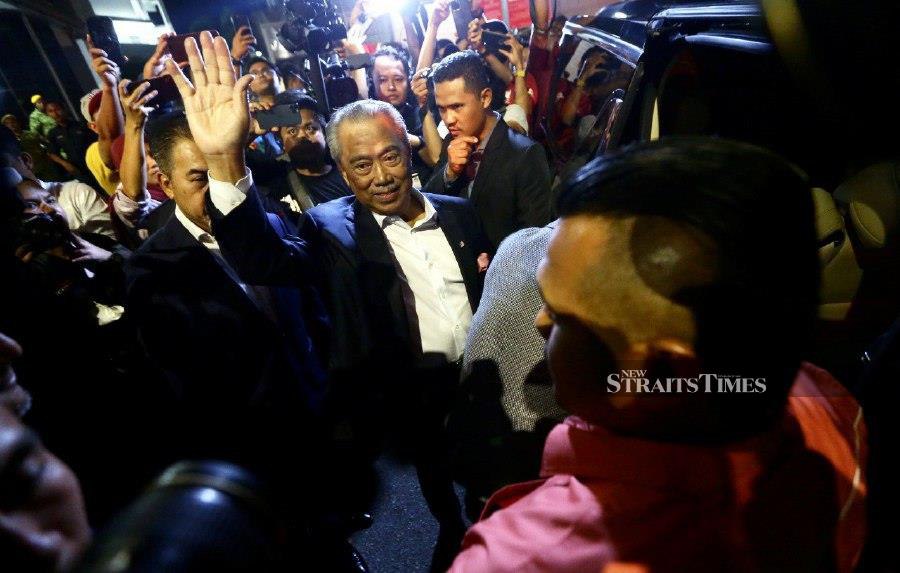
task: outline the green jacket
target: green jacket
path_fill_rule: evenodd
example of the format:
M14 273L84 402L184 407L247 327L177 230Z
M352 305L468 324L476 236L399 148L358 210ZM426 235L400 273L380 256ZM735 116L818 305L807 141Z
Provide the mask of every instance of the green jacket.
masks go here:
M48 132L56 126L56 122L47 114L37 109L34 109L29 116L29 130L38 134L46 139Z

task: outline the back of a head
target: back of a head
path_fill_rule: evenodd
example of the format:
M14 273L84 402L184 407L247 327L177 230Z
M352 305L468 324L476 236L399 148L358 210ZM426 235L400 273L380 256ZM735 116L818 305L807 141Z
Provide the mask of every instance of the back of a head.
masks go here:
M463 78L467 91L479 95L483 89L490 87L490 79L488 71L483 60L475 51L465 50L448 55L433 68L431 76L433 83L437 84Z
M174 156L173 151L176 144L183 139L193 140L187 119L183 112L178 111L152 118L146 128L146 139L149 146L151 155L158 165L161 172L167 175L171 175L174 162Z
M761 414L755 407L780 408L805 351L809 348L817 307L819 271L811 196L805 176L798 169L772 153L752 145L708 138L676 138L638 144L611 156L596 159L577 172L559 199L558 212L562 218L591 213L611 218L637 218L629 243L631 261L644 284L668 299L691 310L696 322L696 351L703 372L767 379L767 404L752 404L740 395L734 416ZM712 282L673 290L658 277L641 269L654 268L639 261L641 254L664 248L668 237L640 231L653 225L642 226L641 218L668 220L706 236L711 244Z

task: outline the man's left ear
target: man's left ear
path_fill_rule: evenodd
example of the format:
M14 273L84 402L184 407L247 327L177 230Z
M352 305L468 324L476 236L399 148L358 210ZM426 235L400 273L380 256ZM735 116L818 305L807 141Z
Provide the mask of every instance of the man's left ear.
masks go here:
M622 365L622 369L633 369L645 371L644 377L652 380L670 378L686 378L697 377L700 373L700 365L694 350L692 346L680 340L671 338L663 338L633 345L627 349Z
M690 378L697 377L700 373L700 363L692 346L679 339L663 338L654 340L647 344L647 351L644 358L648 375L651 379L658 378Z
M493 96L491 88L484 88L480 94L480 98L483 109L489 109L491 101Z

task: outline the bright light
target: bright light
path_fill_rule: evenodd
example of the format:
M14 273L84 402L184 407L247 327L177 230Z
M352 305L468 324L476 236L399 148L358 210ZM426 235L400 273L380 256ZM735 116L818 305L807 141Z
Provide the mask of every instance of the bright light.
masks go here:
M617 19L624 19L628 17L627 13L617 11L612 14L612 18Z
M215 502L219 497L219 493L215 490L211 488L203 488L197 496L200 501L207 504L211 504Z
M156 45L159 36L164 32L173 32L171 26L155 26L151 21L134 21L113 19L113 26L121 44L137 44Z
M375 18L390 12L401 13L409 0L370 0L366 5L366 15L372 18Z

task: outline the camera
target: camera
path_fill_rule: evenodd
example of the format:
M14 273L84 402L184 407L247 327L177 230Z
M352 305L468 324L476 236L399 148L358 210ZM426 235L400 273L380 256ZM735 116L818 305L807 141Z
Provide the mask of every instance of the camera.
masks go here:
M286 0L285 7L292 18L285 22L278 35L279 39L286 48L294 52L305 52L310 55L319 54L333 48L341 40L347 38L347 29L341 17L333 7L328 4L326 0Z
M61 217L55 214L40 213L26 216L20 220L16 233L16 245L21 246L27 245L32 252L44 252L60 246L71 247L72 243L72 234L66 221Z

